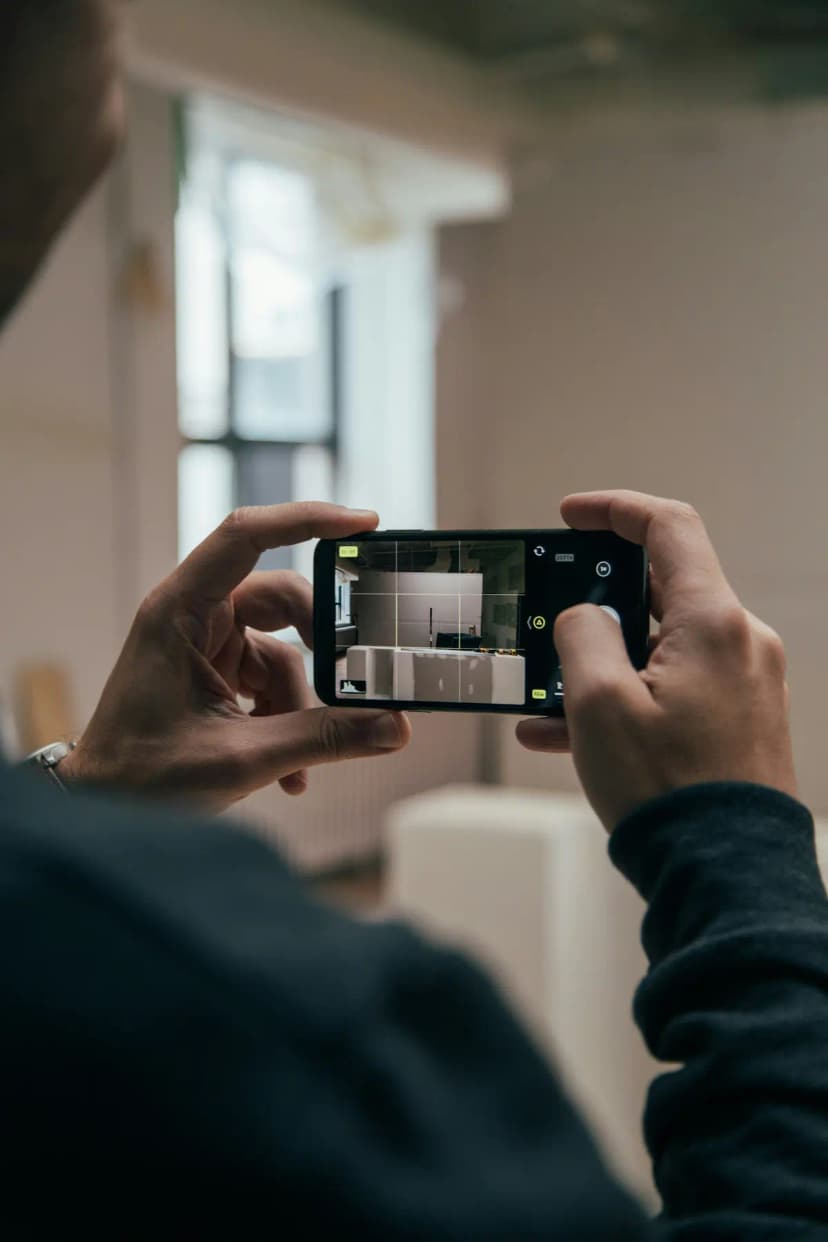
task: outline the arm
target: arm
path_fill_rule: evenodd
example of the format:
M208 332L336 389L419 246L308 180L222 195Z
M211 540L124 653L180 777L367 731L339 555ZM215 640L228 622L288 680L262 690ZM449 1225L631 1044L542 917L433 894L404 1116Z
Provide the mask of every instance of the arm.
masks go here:
M636 997L635 1013L653 1056L681 1067L656 1080L649 1095L644 1127L664 1208L656 1236L674 1241L720 1242L828 1236L828 1054L828 904L816 864L811 817L799 803L760 786L710 784L660 798L624 821L611 837L611 857L649 903L642 936L652 966Z
M66 799L0 771L0 939L15 950L0 957L0 992L7 1002L0 1030L0 1101L7 1138L0 1219L6 1236L41 1238L80 1232L90 1240L123 1236L165 1239L228 1237L350 1238L372 1242L641 1242L648 1228L638 1208L612 1180L558 1083L482 972L456 953L437 950L401 926L361 925L314 903L265 845L216 824L176 822L104 801ZM48 1171L48 1193L31 1194L30 1170Z
M612 837L610 853L650 904L643 931L651 968L636 1002L636 1014L654 1054L680 1067L656 1082L647 1108L646 1131L664 1201L662 1237L703 1241L828 1236L828 1181L823 1174L828 1150L828 909L816 866L811 816L794 800L797 788L789 733L784 651L779 637L743 608L727 581L699 516L687 506L629 492L572 496L563 504L564 517L578 529L608 529L649 549L653 578L653 612L660 625L647 668L639 673L629 663L619 627L593 606L571 609L557 620L555 636L566 686L567 722L523 722L520 740L536 751L570 748L587 795Z

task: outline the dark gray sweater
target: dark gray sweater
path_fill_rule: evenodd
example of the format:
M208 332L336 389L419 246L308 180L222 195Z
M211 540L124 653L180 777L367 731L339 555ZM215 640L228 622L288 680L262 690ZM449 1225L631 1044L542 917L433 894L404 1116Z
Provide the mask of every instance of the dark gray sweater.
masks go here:
M816 867L811 819L803 806L754 786L701 786L650 804L622 824L611 839L611 857L650 903L643 936L652 966L635 999L636 1016L655 1055L683 1065L655 1082L644 1120L665 1211L653 1224L613 1181L558 1082L483 974L460 955L435 948L401 925L362 925L313 902L276 854L247 835L210 822L183 820L102 799L67 797L5 768L0 774L0 1108L0 1236L4 1238L167 1239L353 1239L358 1242L680 1241L828 1238L828 905Z

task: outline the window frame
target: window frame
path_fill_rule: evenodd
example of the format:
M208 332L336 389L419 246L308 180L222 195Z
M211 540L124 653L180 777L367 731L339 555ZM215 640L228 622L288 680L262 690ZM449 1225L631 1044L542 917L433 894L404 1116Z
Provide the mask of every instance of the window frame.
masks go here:
M242 455L257 450L297 450L306 447L323 449L329 454L335 491L340 453L344 396L343 389L343 355L347 292L344 282L333 280L324 292L318 292L322 333L321 364L324 371L325 397L329 415L329 430L326 436L290 439L243 436L238 430L237 378L239 358L235 348L233 253L230 222L228 218L228 179L234 164L250 158L235 151L216 151L221 164L221 190L214 208L222 244L224 315L226 327L227 364L226 430L219 436L193 436L179 427L182 452L191 446L204 445L226 450L231 459L231 490L236 508L245 503L240 478ZM186 147L179 172L179 187L186 181ZM278 162L255 156L256 162L278 168Z

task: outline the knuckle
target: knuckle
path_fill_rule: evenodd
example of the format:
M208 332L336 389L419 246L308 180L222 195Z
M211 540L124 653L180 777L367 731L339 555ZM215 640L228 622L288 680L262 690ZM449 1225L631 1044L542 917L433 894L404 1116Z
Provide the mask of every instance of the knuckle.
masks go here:
M305 666L305 662L304 657L301 652L297 647L289 645L284 645L284 650L282 656L287 670L290 671L304 674Z
M236 536L244 532L249 528L252 509L248 506L242 506L233 510L221 523L220 530L224 533L230 536Z
M618 679L608 673L593 676L589 684L578 692L575 699L575 708L582 717L593 721L605 720L609 716L617 716L623 697L623 688Z
M309 580L295 570L285 570L280 580L280 588L282 592L290 595L297 596L304 594L310 586Z
M772 672L784 677L787 665L786 651L782 638L773 630L768 627L761 641L761 646L765 662Z
M168 600L167 594L163 587L159 586L153 589L144 599L138 607L135 620L137 625L143 628L152 628L158 625L166 613Z
M311 517L318 513L320 506L318 502L308 500L296 501L297 512L304 517Z
M156 614L157 606L155 592L153 591L142 600L137 610L135 619L137 624L143 626L152 623Z
M309 500L295 502L294 509L295 514L301 523L307 525L312 525L318 522L324 515L326 507L321 502Z
M689 522L695 522L700 523L702 519L698 511L691 503L677 500L672 502L671 509L672 513L677 517Z
M706 628L710 636L718 646L742 650L747 648L751 640L751 625L747 612L737 603L728 603L709 613L706 619Z
M667 500L658 510L654 512L651 518L651 525L654 530L656 526L666 531L671 530L678 526L703 525L701 517L695 507L688 502L677 500Z
M330 711L325 710L319 713L318 732L318 741L320 753L336 760L344 755L345 747L345 741L340 722Z
M631 494L627 491L619 491L610 496L608 511L610 526L614 528L624 517L629 512L630 500Z

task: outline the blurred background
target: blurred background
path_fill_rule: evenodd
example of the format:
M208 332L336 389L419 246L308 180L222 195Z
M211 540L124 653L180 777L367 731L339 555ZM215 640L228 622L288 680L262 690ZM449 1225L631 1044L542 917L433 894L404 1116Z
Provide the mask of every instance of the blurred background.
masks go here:
M803 795L818 813L828 811L825 644L828 628L828 416L828 4L809 0L292 0L140 0L130 35L131 127L122 158L76 219L0 346L0 577L4 606L0 685L8 744L23 751L83 727L141 598L232 506L318 497L377 508L386 527L557 525L559 499L573 489L624 486L680 497L701 509L742 600L781 632L789 652L795 738ZM241 809L310 872L326 875L382 858L386 810L407 796L461 782L559 793L576 789L569 759L532 757L516 747L512 722L437 715L415 720L415 742L404 757L314 773L311 793L296 802L269 790ZM267 559L310 572L308 549Z

